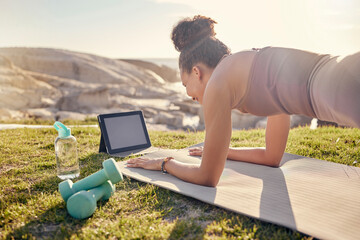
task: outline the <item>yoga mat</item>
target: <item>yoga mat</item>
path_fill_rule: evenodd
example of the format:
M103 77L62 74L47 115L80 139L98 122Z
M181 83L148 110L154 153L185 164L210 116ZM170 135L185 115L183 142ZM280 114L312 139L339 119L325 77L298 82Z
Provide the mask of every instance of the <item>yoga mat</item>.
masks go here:
M218 185L214 188L202 186L185 182L169 174L163 174L159 171L153 171L136 168L127 168L125 162L118 162L123 174L137 180L153 184L216 206L255 218L290 228L321 239L360 239L360 168L285 153L283 157L279 168L275 168L242 162L227 160L226 164ZM176 160L189 163L200 163L200 158L189 156L186 149L180 150L163 150L145 155L149 157L162 157L173 156Z

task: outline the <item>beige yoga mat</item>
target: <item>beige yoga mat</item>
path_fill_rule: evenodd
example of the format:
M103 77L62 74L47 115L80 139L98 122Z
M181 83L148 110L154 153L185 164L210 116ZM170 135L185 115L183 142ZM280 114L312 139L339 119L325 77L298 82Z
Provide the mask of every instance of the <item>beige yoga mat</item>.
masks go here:
M136 168L127 168L125 162L119 162L123 174L137 180L153 184L216 206L259 219L287 227L321 239L360 239L360 168L353 167L285 153L279 168L275 168L235 161L227 160L222 176L216 188L206 187L184 182L169 174L163 174L159 171L152 171ZM200 158L189 156L187 150L162 150L158 152L146 155L150 157L162 157L173 156L179 161L191 163L200 163Z

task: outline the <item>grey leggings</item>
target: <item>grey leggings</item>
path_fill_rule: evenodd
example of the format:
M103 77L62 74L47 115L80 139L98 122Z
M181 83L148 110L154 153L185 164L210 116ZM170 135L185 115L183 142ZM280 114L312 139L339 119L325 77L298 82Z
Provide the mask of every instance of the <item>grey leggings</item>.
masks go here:
M343 58L337 57L330 58L322 65L314 76L310 88L310 92L311 102L315 113L318 119L328 121L335 122L341 125L360 128L360 52L347 56Z

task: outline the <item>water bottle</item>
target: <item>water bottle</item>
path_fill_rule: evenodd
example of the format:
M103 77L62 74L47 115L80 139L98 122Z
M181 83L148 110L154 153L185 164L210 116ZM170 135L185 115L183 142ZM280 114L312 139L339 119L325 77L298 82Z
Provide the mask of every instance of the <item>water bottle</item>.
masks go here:
M62 180L75 178L79 176L80 172L77 150L77 142L75 137L71 135L71 129L66 127L65 125L57 121L54 125L55 129L58 131L59 135L55 141L55 151L57 166L57 176Z

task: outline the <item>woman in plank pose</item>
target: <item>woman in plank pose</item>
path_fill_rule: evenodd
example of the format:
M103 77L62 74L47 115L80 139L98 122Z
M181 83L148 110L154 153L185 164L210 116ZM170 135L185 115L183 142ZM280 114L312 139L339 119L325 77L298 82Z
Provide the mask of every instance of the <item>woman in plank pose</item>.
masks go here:
M165 171L185 181L206 186L216 186L222 173L227 158L235 160L271 166L278 167L284 153L288 136L291 114L300 114L352 127L360 127L360 52L343 58L286 48L269 47L238 52L231 55L229 48L215 37L214 27L215 21L210 18L198 15L192 18L183 19L174 27L171 37L176 49L180 52L179 63L182 83L186 88L187 94L203 106L206 134L204 148L194 148L189 151L190 155L202 155L201 165L192 165L184 164L172 158L159 159L137 158L128 161L128 167L139 167L147 169ZM231 120L231 109L236 109L244 113L268 117L266 132L266 149L239 150L229 148L232 129Z

